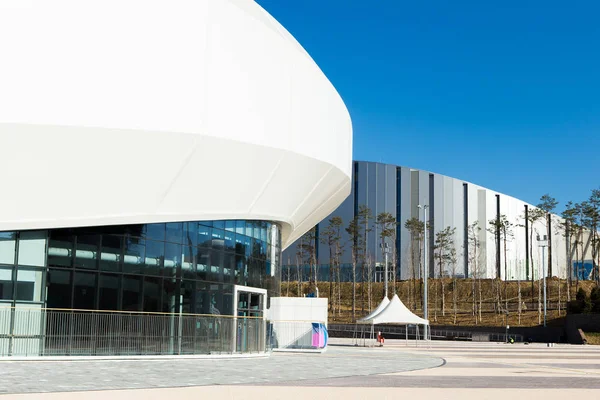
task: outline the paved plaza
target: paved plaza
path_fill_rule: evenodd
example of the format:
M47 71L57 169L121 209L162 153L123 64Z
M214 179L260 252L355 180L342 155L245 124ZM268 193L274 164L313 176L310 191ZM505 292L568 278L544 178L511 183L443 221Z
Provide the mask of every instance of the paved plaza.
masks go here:
M600 347L560 345L551 348L541 344L516 344L437 342L415 346L415 342L387 341L384 348L353 347L350 339L332 339L333 344L325 354L274 353L271 357L236 359L173 359L54 361L0 361L0 399L39 399L44 400L67 399L162 399L171 397L179 399L195 399L207 396L217 396L222 399L254 398L271 399L341 398L345 400L374 398L391 399L409 395L443 398L523 398L564 399L565 395L581 395L595 398L600 391Z

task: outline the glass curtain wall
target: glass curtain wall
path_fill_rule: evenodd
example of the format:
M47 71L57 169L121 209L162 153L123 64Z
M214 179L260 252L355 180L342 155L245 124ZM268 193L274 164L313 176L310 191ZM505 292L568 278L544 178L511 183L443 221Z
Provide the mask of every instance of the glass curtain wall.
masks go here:
M243 285L268 289L270 297L279 295L280 271L280 230L276 224L258 221L205 221L201 222L166 223L107 227L66 229L54 229L49 232L48 253L48 285L47 308L112 310L232 315L233 285Z
M43 352L44 344L40 334L46 330L46 342L53 330L62 332L59 341L83 329L72 316L65 320L39 318L33 324L30 310L53 309L54 313L74 312L73 310L92 310L196 314L233 316L233 286L240 285L267 289L269 296L278 296L280 289L281 232L277 224L260 221L200 221L195 222L164 223L118 226L56 229L40 231L0 232L0 354L33 354ZM186 344L181 342L176 347L171 337L168 352L198 351ZM213 340L218 340L221 345L212 345L214 350L229 342L220 336L220 331L227 332L213 324ZM194 322L192 331L195 342L200 328L199 322ZM181 332L187 325L178 327L168 326L168 332ZM84 348L81 354L89 354L88 350Z

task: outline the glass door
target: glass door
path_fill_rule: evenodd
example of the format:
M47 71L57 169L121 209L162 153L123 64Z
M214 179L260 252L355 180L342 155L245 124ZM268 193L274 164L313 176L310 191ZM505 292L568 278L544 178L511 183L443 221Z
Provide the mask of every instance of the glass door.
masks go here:
M265 294L261 293L247 292L240 289L237 293L236 336L236 351L241 353L250 352L257 352L264 351L264 330L263 307L265 299Z

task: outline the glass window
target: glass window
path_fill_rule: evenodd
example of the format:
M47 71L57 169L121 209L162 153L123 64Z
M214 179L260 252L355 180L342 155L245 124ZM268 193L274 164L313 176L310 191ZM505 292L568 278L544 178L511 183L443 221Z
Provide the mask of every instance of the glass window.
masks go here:
M135 237L128 236L125 239L123 254L123 272L130 273L140 273L145 262L146 252L146 240Z
M48 275L48 283L47 306L49 308L55 308L66 309L71 308L71 300L72 290L71 283L72 281L71 276L72 272L67 270L54 269L50 269Z
M48 262L49 266L64 267L72 267L72 260L75 236L67 230L62 230L51 230L50 233L48 256Z
M150 312L161 312L161 304L162 278L154 277L145 277L144 282L144 294L143 311Z
M123 280L122 309L125 311L138 311L141 309L142 291L142 277L136 276L124 275Z
M16 234L16 232L0 232L0 263L13 265L15 262Z
M193 247L183 246L183 254L182 273L182 277L190 279L195 279L195 262L194 264L196 249L197 248Z
M245 254L244 244L243 243L243 237L239 235L236 235L235 244L235 253L241 255Z
M247 281L248 273L247 264L245 256L240 255L236 255L235 268L235 283L239 285L247 285Z
M208 284L204 282L196 282L196 286L195 288L196 292L194 296L194 312L198 314L210 314L210 297L208 291Z
M225 230L229 232L235 232L236 221L232 220L226 220L225 223Z
M246 230L245 235L249 237L252 237L253 235L254 222L252 221L246 221Z
M211 238L212 236L212 245L213 247L217 246L221 247L225 244L223 243L224 237L224 230L213 228Z
M224 314L220 311L223 309L223 298L222 285L216 284L209 284L209 296L210 300L209 305L209 314L216 314L220 315Z
M194 246L195 248L198 244L198 222L189 222L184 224L185 228L184 232L184 236L182 244L189 246Z
M182 255L182 246L178 244L168 243L165 246L165 258L164 260L165 276L174 276L177 274L177 270L181 267Z
M224 236L225 251L235 251L235 235L233 232L225 231Z
M222 306L221 310L222 315L233 315L233 308L234 304L233 295L233 285L229 284L224 284L221 289L222 293Z
M100 274L99 281L99 310L118 310L119 308L118 304L119 300L120 285L119 284L119 275L113 274Z
M101 243L100 270L118 272L120 269L120 265L123 237L119 236L111 235L102 235ZM139 265L139 258L138 260L137 259Z
M76 241L75 268L97 269L97 263L100 239L100 235L78 235Z
M243 235L245 234L245 221L238 221L240 220L236 221L236 228L235 230L236 234Z
M21 301L31 301L38 302L42 301L42 287L43 271L41 270L26 269L19 267L17 274L17 281L16 283L17 287L16 300Z
M267 242L267 231L266 224L262 223L264 224L261 224L260 233L260 239L265 245Z
M147 240L146 243L146 254L145 259L144 274L153 275L159 276L163 265L163 260L165 255L164 242L158 242Z
M213 227L216 228L221 229L221 230L225 229L225 221L221 220L217 220L219 221L212 221Z
M181 223L167 223L166 226L166 241L176 243L182 243L183 229L183 224Z
M140 238L144 238L146 234L146 225L142 224L138 224L134 225L126 225L121 228L123 229L119 229L108 233L115 233L120 234L127 235Z
M223 255L223 272L224 282L232 283L234 282L235 266L235 260L236 256L232 253L225 252Z
M247 258L251 256L252 252L252 240L250 237L246 236L243 239L243 244L245 253L244 253Z
M223 282L224 277L223 276L223 252L218 250L213 250L211 253L210 263L210 267L208 275L207 280L215 282Z
M182 308L182 312L186 313L190 313L195 312L195 306L196 282L191 280L183 280L181 284L181 292L183 299Z
M198 228L198 246L203 246L210 247L212 238L212 228L203 225L199 225Z
M177 280L173 278L163 278L162 293L161 297L162 301L162 312L178 312L177 306L178 290Z
M163 241L165 240L165 224L163 223L158 223L156 224L150 224L146 225L146 238L154 240Z
M0 300L13 300L13 280L12 276L13 272L13 267L0 267Z
M96 273L90 272L84 272L76 271L74 277L74 294L73 309L96 309L96 290L97 286L96 281Z
M253 258L249 263L248 285L255 287L261 287L262 283L261 275L262 269L262 262L261 262Z
M202 280L206 280L208 276L208 272L210 264L210 250L201 248L198 248L197 253L197 260L196 258L197 266L196 272L197 274L197 279Z
M32 266L45 266L46 258L46 243L47 231L24 231L20 233L19 244L18 264Z

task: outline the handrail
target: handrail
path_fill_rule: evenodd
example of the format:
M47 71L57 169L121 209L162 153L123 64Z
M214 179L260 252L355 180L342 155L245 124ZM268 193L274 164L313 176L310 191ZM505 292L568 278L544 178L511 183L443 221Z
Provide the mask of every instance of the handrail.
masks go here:
M130 311L118 310L99 310L81 309L59 308L45 308L29 307L1 306L0 304L0 310L5 309L26 310L45 311L68 312L98 313L110 313L114 314L137 315L168 315L185 316L208 317L230 318L233 319L237 318L258 319L266 319L266 316L241 316L217 314L203 314L189 313L167 312Z

